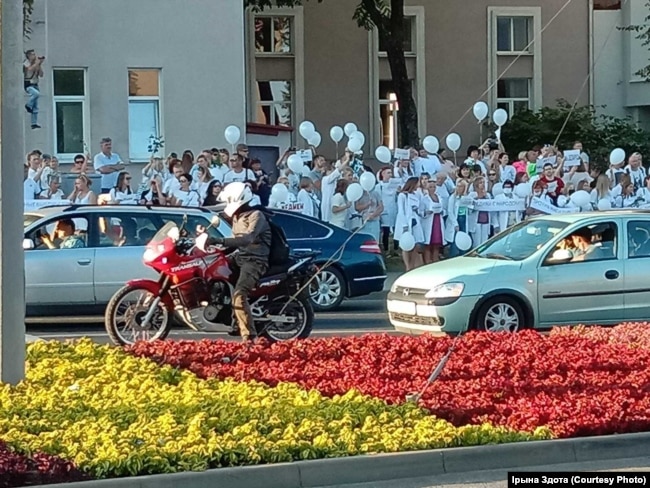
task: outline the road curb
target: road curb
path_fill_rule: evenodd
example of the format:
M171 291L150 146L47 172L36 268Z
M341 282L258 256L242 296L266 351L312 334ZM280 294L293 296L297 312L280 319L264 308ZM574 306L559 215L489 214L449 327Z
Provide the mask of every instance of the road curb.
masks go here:
M647 450L650 443L650 433L638 433L593 437L440 449L424 451L358 456L266 465L216 469L203 472L192 472L48 485L39 485L51 488L169 488L181 486L185 488L307 488L315 488L321 486L386 481L472 471L503 469L518 469L543 465L632 458Z

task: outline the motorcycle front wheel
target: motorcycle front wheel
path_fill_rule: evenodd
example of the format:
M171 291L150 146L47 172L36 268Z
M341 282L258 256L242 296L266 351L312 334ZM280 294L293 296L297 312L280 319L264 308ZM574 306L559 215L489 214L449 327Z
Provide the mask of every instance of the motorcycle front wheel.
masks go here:
M277 297L270 301L266 308L269 319L256 324L260 335L274 342L284 341L294 339L303 339L308 337L311 333L313 327L314 313L309 296L302 294L292 300L287 296L283 296Z
M165 339L171 330L171 322L169 313L162 300L157 299L156 295L144 287L126 285L116 292L108 303L105 315L105 327L109 337L114 344L123 346L133 344L139 341L152 341ZM144 325L145 318L153 307L152 314L148 324Z

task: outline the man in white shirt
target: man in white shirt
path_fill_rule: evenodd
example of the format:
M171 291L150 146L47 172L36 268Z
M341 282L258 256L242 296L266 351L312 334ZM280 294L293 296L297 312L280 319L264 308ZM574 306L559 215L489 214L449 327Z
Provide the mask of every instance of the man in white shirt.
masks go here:
M179 179L184 173L182 165L180 162L176 162L172 169L174 176L166 180L163 186L163 194L168 198L172 196L176 191L180 189L180 183Z
M29 177L29 166L25 164L24 169L24 201L26 202L41 198L39 196L41 191L39 185L33 179Z
M42 190L41 186L39 182L42 176L43 170L44 172L44 167L40 151L34 150L28 154L28 175L29 179L33 180L39 190L38 193Z
M429 176L433 178L442 168L442 164L437 154L430 154L423 149L420 153L420 157L414 161L415 167L415 172L416 176L420 176L424 173L429 174Z
M116 186L119 173L126 167L118 154L112 152L112 138L105 137L100 141L101 152L95 155L94 160L94 169L102 175L101 180L101 194L108 194L112 188Z
M229 159L231 170L227 172L224 176L224 185L234 182L244 182L248 180L256 181L255 173L249 169L243 168L243 157L239 154L232 154Z
M644 182L645 178L647 175L646 170L642 164L642 156L638 151L629 156L628 163L624 170L630 177L633 184L636 192L645 185Z

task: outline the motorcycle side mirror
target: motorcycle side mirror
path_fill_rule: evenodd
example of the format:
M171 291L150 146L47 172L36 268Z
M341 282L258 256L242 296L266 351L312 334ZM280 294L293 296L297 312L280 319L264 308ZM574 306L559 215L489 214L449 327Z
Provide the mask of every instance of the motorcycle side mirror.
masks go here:
M206 252L206 246L208 237L208 233L201 233L195 240L195 244L197 248L203 252Z
M214 215L211 219L211 226L213 227L217 227L220 225L221 221L221 219L216 215Z

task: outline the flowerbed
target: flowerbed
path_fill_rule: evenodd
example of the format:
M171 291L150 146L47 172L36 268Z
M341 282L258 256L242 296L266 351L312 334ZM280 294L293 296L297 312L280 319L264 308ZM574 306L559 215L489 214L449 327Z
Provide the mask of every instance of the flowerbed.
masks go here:
M542 427L528 433L487 424L456 426L430 415L427 411L413 404L389 405L381 399L366 396L353 389L328 397L315 390L306 390L295 384L274 382L273 387L254 381L239 382L235 379L200 379L191 372L130 355L121 350L83 340L76 343L40 342L29 345L27 380L16 387L0 386L0 438L18 452L28 454L36 451L62 457L96 478L205 469L209 468L362 454L550 438L550 432ZM315 348L316 342L292 344L297 354L302 355ZM176 347L170 342L148 350L191 347L187 344ZM211 345L205 342L197 345L197 353ZM279 350L274 346L265 350L269 353ZM281 350L293 349L285 344ZM69 463L69 471L77 473Z
M624 324L614 328L558 328L547 336L529 330L513 335L470 333L462 337L440 377L432 384L423 397L423 404L433 414L458 426L488 422L516 430L532 432L537 427L548 426L556 437L569 437L643 431L650 430L650 326L646 324ZM451 340L422 337L376 335L357 338L316 339L299 342L257 346L230 364L222 363L222 358L231 357L243 349L240 344L219 341L142 343L130 348L131 354L149 357L158 362L189 369L204 378L233 378L240 381L256 380L272 385L282 382L291 382L331 397L354 389L392 404L402 404L407 393L420 390L430 373L449 347Z

